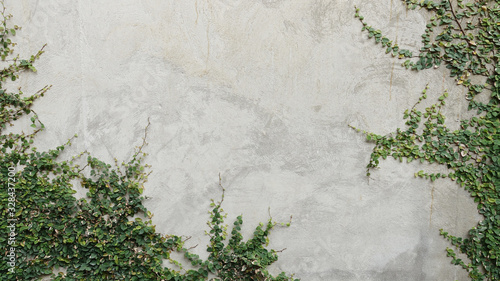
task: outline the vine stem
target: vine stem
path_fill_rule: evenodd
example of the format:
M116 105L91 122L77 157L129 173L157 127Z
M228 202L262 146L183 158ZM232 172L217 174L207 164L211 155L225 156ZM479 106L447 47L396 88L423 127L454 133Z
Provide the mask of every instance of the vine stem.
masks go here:
M150 124L150 119L148 116L147 122L148 122L144 130L144 135L142 144L138 147L138 151L134 154L133 159L134 159L142 152L142 148L146 145L147 145L147 142L146 142L148 130L151 123Z
M457 18L454 10L451 1L447 1L450 3L450 9L454 18L454 19L461 31L464 37L467 37L465 32ZM471 45L470 42L469 43L468 41L469 45Z
M225 194L225 189L222 184L221 174L219 172L219 185L222 189L222 193L221 200L219 203L220 206L224 200Z

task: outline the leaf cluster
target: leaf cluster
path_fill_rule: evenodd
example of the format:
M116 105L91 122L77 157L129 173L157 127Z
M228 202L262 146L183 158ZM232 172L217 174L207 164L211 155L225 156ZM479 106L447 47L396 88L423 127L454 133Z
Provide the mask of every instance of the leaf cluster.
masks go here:
M225 189L219 184L223 190L222 200L217 203L212 201L211 206L213 208L210 213L211 221L208 221L210 242L206 250L210 253L206 261L201 260L198 256L185 251L185 257L190 260L192 265L199 265L207 272L209 272L219 277L215 280L244 280L251 281L255 280L292 281L297 281L300 279L293 279L293 275L289 276L283 272L276 276L273 276L268 272L267 267L278 260L278 255L276 250L269 250L265 248L269 242L268 236L276 224L271 217L265 226L261 223L256 227L252 238L245 242L241 233L241 227L243 220L241 215L236 218L230 236L227 232L227 227L224 223L225 214L221 206L224 196Z
M477 204L478 212L485 218L471 229L466 237L456 237L441 229L441 234L461 253L465 254L469 259L468 263L457 257L454 249L448 248L446 254L452 258L452 263L460 266L467 270L472 280L500 280L500 94L500 1L459 1L453 2L446 0L438 2L428 1L403 0L411 10L417 8L428 10L432 16L422 37L423 46L418 52L418 57L407 60L402 65L416 71L444 64L450 71L450 76L455 77L457 84L467 88L468 109L475 111L475 115L468 119L461 120L460 129L451 131L446 125L445 117L442 112L448 93L444 93L438 98L438 102L420 111L417 105L427 97L428 87L422 92L422 96L414 107L405 111L406 129L397 129L394 133L384 136L368 132L364 132L368 140L375 143L367 169L367 174L379 165L379 161L390 156L401 161L405 159L409 162L416 160L426 163L434 163L445 166L451 172L447 173L428 173L421 170L414 175L433 181L442 178L449 178L467 190ZM377 38L380 33L367 25L357 9L356 14L363 24L363 31L373 32L376 42L380 42L389 49L393 45L381 35ZM487 95L486 102L477 101L476 95ZM471 77L483 77L483 83L474 83ZM404 54L399 53L399 58L408 57Z

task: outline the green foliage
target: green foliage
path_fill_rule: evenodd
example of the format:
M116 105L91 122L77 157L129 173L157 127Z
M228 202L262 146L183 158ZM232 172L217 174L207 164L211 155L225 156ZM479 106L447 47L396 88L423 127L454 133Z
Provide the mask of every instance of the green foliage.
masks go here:
M207 261L203 261L196 255L191 254L186 251L184 256L194 265L199 265L205 270L219 277L217 280L272 280L276 281L295 280L300 280L288 276L283 272L274 277L268 272L266 268L278 259L277 251L273 250L268 251L265 247L269 244L268 236L276 223L270 218L265 227L262 223L257 226L253 234L253 238L244 243L241 231L241 226L243 222L242 216L238 216L235 221L228 241L227 226L223 224L225 215L221 206L224 196L225 189L219 184L223 190L222 200L217 203L212 201L211 206L213 208L210 213L211 221L207 222L211 230L207 233L211 239L206 251L210 253Z
M460 128L453 131L446 127L445 118L441 111L448 95L446 92L438 98L438 102L422 111L417 108L418 103L427 97L427 86L416 105L404 113L407 127L386 136L365 132L367 140L375 142L367 172L378 166L380 158L385 159L390 156L401 161L405 159L409 162L416 160L428 163L435 163L446 166L449 170L449 174L418 172L414 176L433 180L440 178L448 178L456 182L471 194L477 204L478 212L485 218L470 230L467 237L456 237L441 230L441 234L461 253L469 258L470 264L457 257L453 249L447 249L447 255L452 258L452 263L461 266L468 271L470 278L474 280L500 280L500 110L499 106L500 92L500 1L463 1L451 2L447 0L441 2L406 0L405 2L410 9L418 8L425 9L433 15L422 37L423 46L420 50L417 58L412 58L410 51L396 50L397 46L367 24L357 8L355 16L359 18L368 34L399 58L411 58L402 65L416 71L444 64L450 71L451 77L455 77L457 84L467 88L466 98L469 103L469 110L474 110L477 114L469 119L461 120ZM475 99L480 94L488 95L486 103ZM483 83L473 83L471 77L482 77Z
M0 72L0 184L3 188L0 194L1 231L0 236L0 248L5 250L0 267L2 280L38 280L46 276L56 280L206 280L212 274L216 280L293 280L283 272L274 278L265 268L278 259L276 251L266 249L268 235L275 224L270 220L265 227L259 225L251 239L244 243L240 231L242 220L239 216L227 243L221 203L213 204L211 213L209 256L207 260L202 260L184 247L184 241L181 236L165 235L156 232L151 220L152 215L143 204L143 185L148 178L147 165L141 164L146 154L141 151L146 144L146 133L141 146L137 147L132 159L128 163L109 165L84 152L68 161L58 160L59 156L71 143L72 139L65 144L41 153L33 146L34 138L44 127L31 107L34 101L43 96L50 87L45 87L33 95L25 96L20 89L15 94L5 88L8 80L15 81L23 71L36 71L33 64L43 52L42 50L27 60L13 55L15 44L10 39L19 27L9 28L7 22L10 18L3 8L0 32L0 55L5 67ZM173 251L183 253L195 269L177 270L167 267L165 261L183 266L171 257ZM30 133L7 133L7 126L12 126L19 118L30 118L32 128ZM87 190L86 198L76 199L72 183L77 183Z

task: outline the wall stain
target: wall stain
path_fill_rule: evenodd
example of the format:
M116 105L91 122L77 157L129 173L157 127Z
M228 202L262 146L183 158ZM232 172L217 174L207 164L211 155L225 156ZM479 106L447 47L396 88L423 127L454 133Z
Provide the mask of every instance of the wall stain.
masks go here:
M334 12L334 7L335 3L331 1L321 0L316 0L312 5L311 10L313 22L313 27L312 25L311 33L316 42L321 42L325 36L331 35L334 27L334 22L331 16Z
M391 71L390 82L389 96L389 100L393 99L392 98L392 89L394 72L395 64L395 60L393 60ZM396 33L395 44L397 43L399 27L399 15L396 15ZM391 15L392 13L392 0L391 2Z
M391 0L390 7L390 19L392 19L392 15L393 5L393 0Z
M195 23L197 26L198 22L199 15L198 8L198 0L196 0L195 2L195 6L196 18Z
M276 8L280 5L283 0L262 0L263 5L267 7L265 8Z
M207 53L206 60L205 73L209 72L208 71L208 68L210 56L210 20L212 12L212 8L209 0L207 0L206 18L207 18L206 32L207 48Z
M432 221L433 207L434 197L435 185L436 184L432 183L431 196L430 214L429 221L429 225L432 226Z
M446 80L447 76L445 71L443 71L443 75L442 86L442 92L446 91L446 86L445 88Z
M210 55L210 39L209 35L210 29L210 24L208 21L206 29L207 49L207 53L206 62L206 68L208 68L209 61Z
M390 83L389 96L389 100L392 100L392 90L393 78L395 63L394 59L393 61L391 70Z

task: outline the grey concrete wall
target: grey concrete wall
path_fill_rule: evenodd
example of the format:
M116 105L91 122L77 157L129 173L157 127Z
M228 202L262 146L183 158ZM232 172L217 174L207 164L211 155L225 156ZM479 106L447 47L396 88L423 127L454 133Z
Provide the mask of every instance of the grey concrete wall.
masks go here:
M292 227L276 230L271 236L271 247L284 250L272 272L288 271L305 280L467 280L463 270L451 264L445 253L448 243L439 236L439 229L444 228L455 235L462 235L480 219L467 193L444 179L433 183L413 178L413 173L423 168L438 169L387 161L368 179L364 173L372 146L347 125L383 134L404 126L402 112L413 105L426 84L430 83L430 96L437 96L446 88L451 94L447 113L451 127L456 125L464 110L463 91L455 86L444 67L421 73L409 72L360 32L361 24L353 17L354 5L360 7L367 21L383 30L403 47L417 50L428 16L422 12L406 10L398 0L158 0L86 1L64 0L6 0L6 5L14 17L13 22L24 27L17 38L23 54L35 52L47 42L46 52L38 63L39 73L25 78L21 83L26 93L52 83L53 89L34 107L48 129L38 137L38 148L50 148L63 143L75 133L79 135L67 157L86 149L102 159L111 162L115 157L125 161L140 142L149 117L151 121L146 152L153 172L146 186L147 206L155 215L153 221L161 233L193 236L187 246L200 244L194 251L203 255L207 238L204 234L209 198L219 199L218 174L227 190L225 204L229 222L240 213L244 215L244 232L249 235L258 222L269 219L268 207L274 220L285 221L293 214Z

